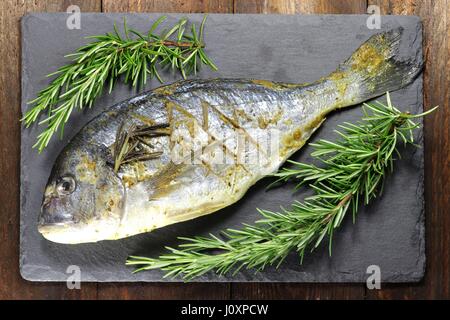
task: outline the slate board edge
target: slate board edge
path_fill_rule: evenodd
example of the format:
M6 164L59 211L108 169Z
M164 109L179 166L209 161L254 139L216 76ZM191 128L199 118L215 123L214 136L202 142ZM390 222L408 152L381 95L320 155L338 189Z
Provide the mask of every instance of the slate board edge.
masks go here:
M384 282L415 282L420 281L423 277L425 269L426 259L425 255L421 255L422 259L418 263L422 265L421 271L408 274L384 274ZM37 279L32 274L28 274L24 267L22 256L22 245L20 251L20 271L23 278L30 281L34 281ZM329 275L333 282L340 282L353 281L346 275L343 276L340 272L338 275ZM425 231L423 222L424 220L424 208L422 205L422 212L419 223L420 227L420 232L422 235ZM22 201L25 200L25 189L23 183L20 186L21 208L22 211ZM21 22L22 29L27 19L30 16L40 15L32 13L24 17ZM232 279L217 279L212 282L236 282ZM23 88L26 73L23 65L22 70L22 88ZM26 182L24 178L24 166L21 164L21 181ZM20 226L21 230L20 237L20 241L22 244L23 237L22 228L23 230L22 220L20 220ZM424 237L422 242L421 240L420 248L422 252L425 250L425 239ZM59 282L62 280L43 280L39 278L38 280L42 282ZM115 282L135 282L129 279L127 280L115 280ZM27 104L22 100L22 111ZM97 280L94 282L110 282L107 280ZM422 199L423 197L423 182L421 185ZM127 14L116 13L117 16L123 16ZM329 281L322 281L312 280L315 282L331 282ZM421 29L422 27L421 22L417 25ZM326 15L329 16L337 16L342 17L342 15ZM21 135L23 135L24 129L22 126ZM21 144L21 155L24 147ZM154 282L168 282L166 281L151 281ZM136 280L139 282L145 282L147 281ZM86 278L86 282L90 282L90 280ZM22 90L22 96L24 95L24 91ZM422 167L422 177L423 175L423 165ZM282 281L286 283L291 281ZM266 282L267 281L258 281L259 282ZM173 282L179 282L178 280ZM247 282L253 282L252 280ZM305 281L306 284L309 281Z

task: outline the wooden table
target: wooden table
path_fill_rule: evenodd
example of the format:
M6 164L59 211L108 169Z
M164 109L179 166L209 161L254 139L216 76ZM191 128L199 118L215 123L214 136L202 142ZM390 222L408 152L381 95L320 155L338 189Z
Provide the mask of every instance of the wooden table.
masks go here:
M0 5L0 148L1 155L0 172L2 190L0 194L0 299L231 299L385 299L389 298L412 299L437 299L450 298L450 144L449 73L450 65L449 46L450 24L448 20L450 11L448 0L298 0L294 1L284 0L171 0L71 0L1 0ZM362 284L300 284L198 283L186 284L180 283L144 284L110 283L82 283L81 290L68 290L63 283L33 283L23 280L19 273L19 196L20 112L20 18L28 12L39 11L57 12L66 10L70 4L78 5L82 12L180 12L318 14L328 13L341 14L365 14L369 5L379 5L383 14L397 14L418 15L422 18L424 26L424 51L426 62L424 77L424 104L427 109L439 104L441 109L425 119L425 181L427 252L427 267L425 279L420 283L412 285L384 285L381 290L369 290Z

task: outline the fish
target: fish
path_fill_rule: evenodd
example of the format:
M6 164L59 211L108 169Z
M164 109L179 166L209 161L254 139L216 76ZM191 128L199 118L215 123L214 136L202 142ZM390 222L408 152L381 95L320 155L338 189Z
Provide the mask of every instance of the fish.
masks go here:
M422 70L422 61L416 56L400 58L399 50L402 27L371 36L331 73L311 83L287 83L250 79L193 79L175 82L138 95L111 107L87 123L69 142L57 157L45 188L37 225L38 231L48 240L59 243L72 244L121 239L213 213L240 200L249 188L262 178L276 172L291 155L299 150L324 121L327 114L333 111L358 104L391 91L397 90L411 83Z

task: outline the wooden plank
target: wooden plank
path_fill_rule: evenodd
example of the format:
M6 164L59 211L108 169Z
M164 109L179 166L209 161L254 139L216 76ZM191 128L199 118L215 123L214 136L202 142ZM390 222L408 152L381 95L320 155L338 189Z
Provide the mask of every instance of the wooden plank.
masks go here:
M383 14L417 14L424 20L426 61L425 82L425 104L427 108L440 104L439 113L425 119L425 158L427 233L427 276L421 284L412 286L400 285L387 286L379 291L368 291L368 298L450 298L450 270L449 265L450 219L448 215L449 199L447 195L450 186L449 167L450 152L449 143L449 71L448 42L449 30L448 19L449 5L448 0L431 1L371 0L367 3L380 5ZM97 295L96 284L82 284L82 290L67 290L64 284L40 284L25 282L18 273L19 211L19 173L20 127L18 121L20 114L20 17L30 11L64 11L70 3L79 5L82 11L99 11L101 7L100 0L57 1L19 1L7 0L0 2L0 56L8 64L0 64L0 112L2 119L0 130L0 149L3 155L0 167L5 192L0 193L0 224L2 240L0 246L3 256L0 262L0 299L34 298L38 299L79 298L95 299ZM248 284L235 284L232 291L232 298L361 298L364 294L359 287L342 285ZM238 13L365 13L364 1L327 1L323 0L291 1L287 0L241 1L235 0L234 10ZM102 284L99 298L116 298L120 297L139 298L196 298L207 297L227 298L227 290L222 288L217 296L214 284L203 286L205 292L199 293L196 288L179 284L158 284L151 286L136 284ZM233 1L121 1L103 0L103 7L108 11L233 12Z
M121 1L111 0L103 0L103 4L102 7L104 12L171 12L194 13L210 12L213 13L233 13L233 0L223 0L201 1L197 1L193 0L189 1L183 0L125 0Z
M229 299L230 293L230 284L226 283L120 283L106 284L98 284L98 299L120 299L143 300L148 300L152 299L165 300L210 299L219 300Z
M139 283L137 284L99 284L98 289L98 298L101 299L198 299L225 299L229 298L230 290L230 285L225 283L191 283L187 284L179 283L160 283L156 284L148 283ZM168 1L164 0L154 1L143 1L131 0L123 1L103 0L103 11L108 12L199 12L232 13L233 9L233 0L204 1Z
M5 62L0 64L0 112L1 116L0 135L0 149L2 153L2 160L0 164L0 175L2 179L2 192L0 192L0 225L1 231L0 251L2 255L0 262L0 299L47 299L70 298L95 298L97 294L97 284L82 284L82 290L68 290L65 284L40 284L27 282L20 277L19 270L19 200L20 125L19 120L21 116L20 111L21 98L20 67L21 48L20 43L20 18L28 12L45 11L65 11L70 4L78 5L82 11L100 11L101 5L99 0L79 1L18 1L9 0L0 2L0 59Z
M299 300L319 300L342 299L349 299L353 300L358 299L364 299L364 287L360 284L315 284L309 283L305 284L285 283L237 283L232 285L231 295L231 299L243 300L248 299L260 299L275 300L279 299L284 300L292 299Z
M330 299L334 298L347 299L363 299L365 292L364 286L358 284L338 284L334 285L326 284L305 284L271 283L237 283L232 285L231 298L234 299ZM338 13L365 13L366 7L366 1L348 1L336 0L332 1L312 0L302 0L294 1L284 0L278 1L274 0L262 1L253 0L251 1L235 1L235 13L278 13L289 14L302 13L315 14Z
M449 16L450 12L448 0L435 1L431 0L420 1L416 0L401 1L389 0L369 0L369 5L379 5L382 14L398 14L417 15L422 18L424 30L424 51L425 57L424 86L424 106L426 110L439 104L439 110L426 118L424 123L425 165L425 191L427 268L425 279L420 284L412 286L396 285L387 285L380 290L368 291L368 298L399 299L450 299L450 267L449 263L450 241L450 218L449 214L450 200L448 193L450 189L450 139L449 72L450 68L449 45L448 41L450 33Z
M236 0L234 13L269 13L292 14L300 13L305 14L319 14L323 13L332 14L350 14L365 13L366 7L366 0L332 0L334 1L326 0L299 0L295 1L289 0L256 0L240 1Z

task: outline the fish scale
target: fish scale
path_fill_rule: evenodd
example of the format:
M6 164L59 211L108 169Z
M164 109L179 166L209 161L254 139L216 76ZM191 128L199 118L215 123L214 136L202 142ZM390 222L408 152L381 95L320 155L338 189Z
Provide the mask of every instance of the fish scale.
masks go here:
M422 65L413 59L402 61L397 58L400 35L404 31L400 28L370 38L330 75L309 84L278 83L265 80L225 79L187 80L164 86L117 104L88 123L69 143L57 159L45 191L38 227L43 236L52 241L64 243L79 243L123 238L212 213L241 199L252 185L265 176L275 172L294 152L298 151L325 119L326 114L334 110L354 105L409 84L421 70ZM121 163L121 150L131 157ZM71 184L68 192L64 190L62 182ZM145 157L146 153L153 155L150 160Z

